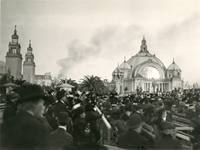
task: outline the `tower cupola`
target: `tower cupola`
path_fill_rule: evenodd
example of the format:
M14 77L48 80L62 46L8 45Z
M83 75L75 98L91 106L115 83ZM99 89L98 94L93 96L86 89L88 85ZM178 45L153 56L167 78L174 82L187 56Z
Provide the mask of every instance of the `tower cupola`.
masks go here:
M11 38L12 38L12 43L18 43L19 36L17 35L16 24L15 27L14 33Z
M146 42L145 37L144 39L144 35L143 38L141 42L140 51L139 53L148 53Z

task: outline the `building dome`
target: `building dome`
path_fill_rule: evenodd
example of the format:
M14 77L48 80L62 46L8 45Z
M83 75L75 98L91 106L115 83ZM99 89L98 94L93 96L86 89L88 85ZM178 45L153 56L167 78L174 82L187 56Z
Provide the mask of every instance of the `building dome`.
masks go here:
M12 39L18 39L19 38L17 34L16 25L15 26L14 34L12 35Z
M12 39L18 39L18 35L17 34L13 34L12 37Z
M165 74L166 68L165 66L160 59L159 59L154 55L150 54L147 48L146 40L143 37L143 40L142 40L139 53L135 54L137 55L131 57L127 62L127 64L131 67L132 71L132 76L135 77L139 73L143 76L147 78L151 78L150 75L151 74L153 75L151 75L154 79L154 77L158 79L163 79L165 78Z
M118 67L121 69L131 69L131 66L127 63L126 58L125 58L123 63Z
M173 70L181 71L180 67L173 61L173 62L167 69L168 71Z
M118 66L113 72L114 73L123 73L124 72L123 69Z
M164 70L165 68L164 64L156 57L156 56L149 53L140 53L136 54L137 55L131 57L127 62L133 69L140 65L141 64L147 62L153 62L159 64Z

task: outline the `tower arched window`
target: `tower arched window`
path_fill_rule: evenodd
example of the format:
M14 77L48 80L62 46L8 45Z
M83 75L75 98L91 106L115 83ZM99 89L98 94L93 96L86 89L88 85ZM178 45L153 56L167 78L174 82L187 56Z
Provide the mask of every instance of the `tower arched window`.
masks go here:
M16 48L14 48L13 51L14 54L16 54Z

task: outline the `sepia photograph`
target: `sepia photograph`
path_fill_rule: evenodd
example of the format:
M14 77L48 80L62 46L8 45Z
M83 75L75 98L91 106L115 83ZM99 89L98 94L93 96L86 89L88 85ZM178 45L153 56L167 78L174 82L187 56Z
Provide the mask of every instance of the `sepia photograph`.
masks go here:
M171 150L195 150L200 149L200 0L0 0L0 94L0 150L160 150L164 149Z

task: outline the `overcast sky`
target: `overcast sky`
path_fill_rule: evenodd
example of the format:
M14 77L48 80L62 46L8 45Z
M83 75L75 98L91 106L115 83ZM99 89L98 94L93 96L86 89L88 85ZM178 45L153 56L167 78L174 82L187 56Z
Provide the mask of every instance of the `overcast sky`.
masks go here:
M96 75L105 78L111 79L112 71L116 68L118 63L122 63L125 55L127 59L139 52L141 41L144 34L147 43L148 49L151 54L155 54L167 67L171 64L174 58L176 63L182 70L182 76L185 82L192 84L197 81L200 86L200 6L200 0L157 0L129 0L70 0L1 0L1 51L0 60L5 61L5 55L8 50L8 45L14 30L14 25L17 25L17 32L19 36L19 41L21 45L21 51L24 60L27 49L29 40L31 39L36 66L36 74L43 74L46 72L51 72L53 76L61 76L65 75L69 78L78 80L85 75Z

